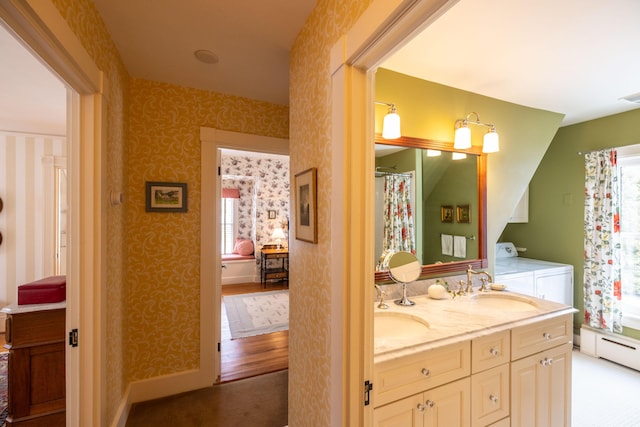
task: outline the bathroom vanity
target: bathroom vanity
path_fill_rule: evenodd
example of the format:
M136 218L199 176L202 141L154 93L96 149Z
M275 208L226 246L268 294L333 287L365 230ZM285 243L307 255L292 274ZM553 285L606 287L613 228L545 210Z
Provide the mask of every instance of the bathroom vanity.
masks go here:
M571 425L571 363L573 307L506 291L481 293L476 292L469 295L437 300L424 296L411 298L417 303L410 308L392 304L385 310L376 308L374 314L374 375L372 397L374 408L374 426L523 426L537 427Z

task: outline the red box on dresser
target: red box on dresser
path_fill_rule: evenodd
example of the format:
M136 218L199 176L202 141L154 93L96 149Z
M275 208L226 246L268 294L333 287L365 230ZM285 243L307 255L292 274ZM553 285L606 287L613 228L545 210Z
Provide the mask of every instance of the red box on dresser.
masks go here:
M66 300L66 276L61 275L59 276L52 276L29 283L18 286L18 305L53 303L64 301Z

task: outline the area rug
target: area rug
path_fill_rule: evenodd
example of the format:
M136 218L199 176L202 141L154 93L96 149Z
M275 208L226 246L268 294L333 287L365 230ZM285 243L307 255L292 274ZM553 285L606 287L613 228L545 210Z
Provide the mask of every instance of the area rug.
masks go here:
M7 373L8 361L9 352L0 353L0 426L4 427L5 423L8 413L7 401L8 377Z
M288 329L289 321L289 297L288 290L274 291L225 296L223 300L227 315L231 335L231 339L243 338L251 336L266 334Z

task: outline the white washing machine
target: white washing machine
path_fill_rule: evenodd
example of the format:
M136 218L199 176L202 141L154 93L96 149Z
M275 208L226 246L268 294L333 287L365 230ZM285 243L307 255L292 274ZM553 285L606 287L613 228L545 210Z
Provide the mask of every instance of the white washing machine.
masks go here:
M493 282L506 285L511 291L573 306L573 265L519 257L515 245L510 242L502 242L496 244L496 256Z

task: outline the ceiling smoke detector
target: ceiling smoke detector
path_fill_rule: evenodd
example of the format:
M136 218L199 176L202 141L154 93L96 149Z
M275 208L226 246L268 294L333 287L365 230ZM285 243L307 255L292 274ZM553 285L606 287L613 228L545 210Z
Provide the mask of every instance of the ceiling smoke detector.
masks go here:
M214 64L218 62L219 60L218 56L214 53L208 50L197 50L194 52L194 56L200 61L207 64Z

